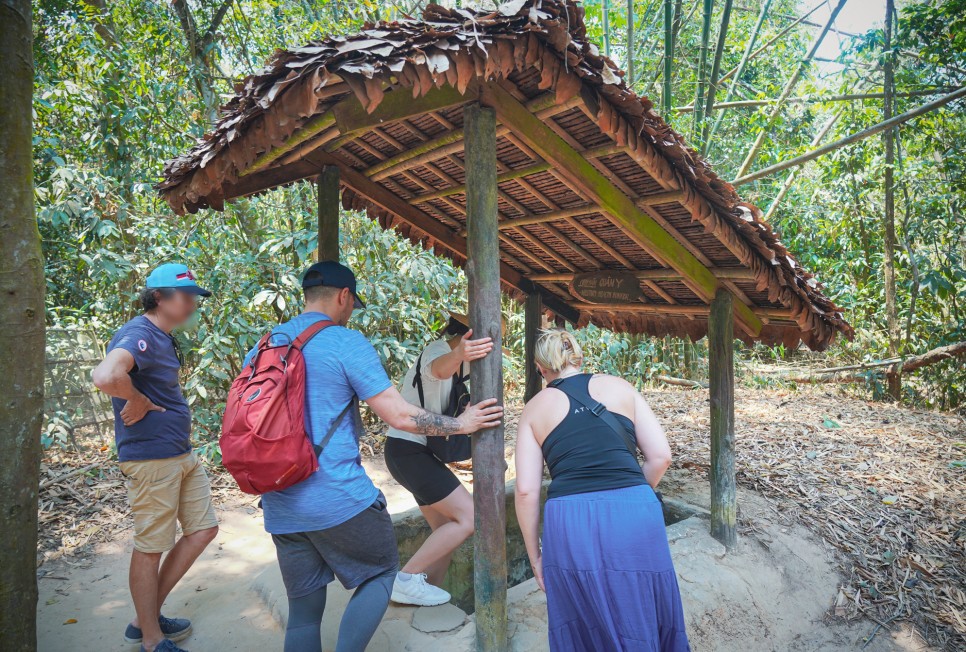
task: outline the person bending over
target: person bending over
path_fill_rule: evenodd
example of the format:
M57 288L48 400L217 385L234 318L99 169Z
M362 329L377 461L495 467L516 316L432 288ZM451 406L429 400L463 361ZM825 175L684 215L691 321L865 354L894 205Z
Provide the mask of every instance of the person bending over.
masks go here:
M530 560L539 586L547 592L550 648L555 652L627 651L684 652L690 651L679 590L666 536L661 504L654 490L670 463L670 450L664 431L643 397L629 382L613 376L580 372L584 356L573 335L560 329L543 332L535 348L535 363L549 385L526 404L518 424L516 452L516 510ZM539 502L545 461L552 478L545 507L542 546L539 537ZM635 453L640 448L645 458L642 470Z
M474 533L474 513L472 496L446 464L437 457L429 447L425 436L390 427L384 450L387 467L393 478L413 495L432 532L396 577L391 598L394 602L413 605L432 606L449 602L451 595L439 587L450 564L453 551ZM442 338L429 344L406 374L400 388L403 398L432 412L446 412L452 401L454 388L468 376L470 363L486 356L493 348L492 338L473 339L466 316L452 313Z
M341 422L319 458L319 470L305 480L286 489L262 495L265 529L272 534L290 606L284 645L285 652L321 652L321 623L326 603L327 585L336 578L353 593L341 619L335 652L363 652L386 611L398 566L396 539L385 499L366 474L359 452L360 417L355 406ZM304 312L273 330L272 344L290 342L311 325L326 318L338 324L322 330L302 348L306 374L305 403L307 430L317 445L342 411L358 400L366 401L375 414L394 428L428 436L466 434L499 425L503 409L492 398L472 405L458 418L447 417L413 406L393 387L372 345L361 333L345 328L354 309L365 308L356 291L356 278L350 269L332 260L311 265L303 276ZM251 350L244 363L248 367L255 350Z
M218 532L208 477L190 444L191 414L178 378L183 359L171 331L187 322L197 308L196 297L212 294L196 285L193 274L185 265L170 263L159 266L148 277L140 298L144 312L123 325L110 340L105 359L91 372L94 385L111 396L115 422L115 437L120 468L125 477L134 525L134 549L130 563L129 582L136 615L123 634L127 643L140 643L142 652L185 652L174 643L191 635L191 624L187 619L165 617L159 612L167 596ZM182 537L176 541L176 523L181 522Z

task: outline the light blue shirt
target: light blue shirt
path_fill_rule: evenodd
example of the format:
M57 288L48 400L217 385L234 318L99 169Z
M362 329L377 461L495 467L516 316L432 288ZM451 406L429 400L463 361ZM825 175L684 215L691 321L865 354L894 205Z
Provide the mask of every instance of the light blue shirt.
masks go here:
M262 498L265 528L271 534L285 534L326 529L341 524L360 513L375 501L379 492L361 465L358 436L362 429L357 411L351 409L319 457L319 470L304 481L284 490L264 494ZM367 400L392 386L376 351L363 334L335 324L327 328L314 337L302 350L306 366L306 425L315 445L319 443L337 416L356 395L361 400ZM295 339L307 327L328 316L317 312L300 315L273 329L273 344ZM253 354L253 350L245 358L246 367Z

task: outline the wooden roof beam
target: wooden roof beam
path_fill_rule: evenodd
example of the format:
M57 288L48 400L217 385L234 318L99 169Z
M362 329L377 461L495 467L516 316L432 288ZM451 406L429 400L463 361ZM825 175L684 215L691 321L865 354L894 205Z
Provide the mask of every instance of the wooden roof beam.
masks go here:
M366 112L353 93L324 112L311 118L291 135L282 145L261 154L240 176L246 176L265 168L333 126L337 127L339 134L330 144L330 149L335 149L375 126L463 103L469 99L452 86L444 85L416 98L409 93L395 91L386 93L382 101L371 114Z
M731 281L742 281L755 280L754 271L747 268L709 268L716 278ZM678 281L682 279L682 275L677 271L669 269L651 269L647 270L639 270L632 272L639 280L673 280ZM551 273L543 274L538 273L527 276L533 282L559 282L568 283L573 280L574 274L558 273Z
M710 306L683 305L679 304L670 306L659 304L638 303L624 304L603 304L580 302L569 302L570 307L583 312L608 311L619 313L628 312L640 314L669 314L685 316L706 316L710 314ZM792 311L786 309L768 308L758 308L754 310L759 319L795 321L795 317Z
M591 164L576 150L498 84L487 84L483 89L483 102L496 110L501 122L521 137L560 173L566 175L581 188L586 198L598 204L622 226L625 231L661 263L681 273L683 281L704 301L710 303L719 285L718 279L704 265L629 197L618 189L603 173ZM754 337L761 332L762 322L746 304L736 301L735 312L739 324Z
M382 186L370 180L364 175L340 159L327 152L315 151L306 156L306 161L320 167L324 165L334 165L339 167L343 184L369 199L373 203L392 213L426 234L445 247L465 258L468 252L466 239ZM576 322L580 315L557 297L542 289L518 272L501 261L500 265L501 277L506 283L524 293L540 292L545 306L568 321Z

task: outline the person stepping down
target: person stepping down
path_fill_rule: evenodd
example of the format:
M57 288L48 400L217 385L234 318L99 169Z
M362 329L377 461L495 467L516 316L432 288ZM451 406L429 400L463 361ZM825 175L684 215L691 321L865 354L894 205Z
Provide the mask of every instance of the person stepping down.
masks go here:
M445 576L454 550L474 533L473 498L445 463L469 459L471 453L469 437L428 438L390 427L385 448L387 467L394 479L412 494L433 532L398 574L393 584L392 601L400 604L434 606L450 602L451 594L439 587ZM399 391L407 401L429 411L457 417L470 400L466 385L469 364L491 353L494 345L490 337L473 339L466 316L452 312L441 338L429 344L406 374Z

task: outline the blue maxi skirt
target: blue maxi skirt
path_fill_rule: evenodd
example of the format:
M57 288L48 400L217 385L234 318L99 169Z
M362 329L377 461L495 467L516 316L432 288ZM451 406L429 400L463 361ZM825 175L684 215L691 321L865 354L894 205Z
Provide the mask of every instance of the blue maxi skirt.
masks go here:
M543 568L548 604L550 649L554 652L690 652L677 579L673 567L660 503L650 486L641 486L564 496L548 500L545 507L543 541Z

